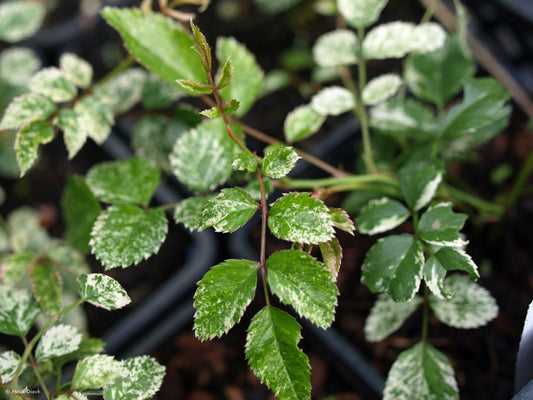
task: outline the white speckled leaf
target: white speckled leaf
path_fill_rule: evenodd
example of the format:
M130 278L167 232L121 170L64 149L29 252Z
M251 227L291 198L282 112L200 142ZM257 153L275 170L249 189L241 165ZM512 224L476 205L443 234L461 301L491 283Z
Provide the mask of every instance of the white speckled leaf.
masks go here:
M31 168L38 158L39 146L50 142L54 137L54 132L50 125L43 121L32 121L21 128L17 133L15 144L15 151L22 176Z
M372 200L362 208L356 220L356 224L357 230L368 235L372 235L388 231L400 225L409 218L410 214L409 210L399 201L386 197Z
M14 1L0 4L0 40L12 43L31 37L38 31L42 24L46 15L46 8L44 4L36 2L30 2Z
M232 168L239 170L251 172L255 172L257 169L257 161L255 157L251 152L247 151L243 151L237 155L235 159L232 164Z
M217 82L216 86L218 90L223 89L229 85L230 85L233 78L234 72L234 68L230 58L228 57L223 65L219 70L217 74Z
M263 72L259 66L253 54L242 44L233 38L229 38L219 37L217 41L217 58L220 64L224 64L229 57L233 66L234 72L230 85L220 91L225 100L235 99L241 104L236 114L238 117L242 117L252 106L258 95L263 81Z
M419 53L430 53L442 48L445 44L447 35L445 30L440 24L433 22L429 22L422 24L415 27L414 36L412 46L414 52Z
M0 274L2 277L2 283L15 288L19 282L20 283L23 278L26 279L29 267L37 256L35 253L29 252L17 252L3 258L0 264Z
M350 217L346 211L340 208L330 208L330 211L332 218L334 228L342 230L353 235L355 230L355 226L354 221Z
M72 352L78 349L82 339L82 335L78 330L78 329L69 325L59 324L54 326L53 326L45 332L38 343L35 354L37 362L39 362L64 355Z
M268 225L272 233L278 238L294 242L309 244L316 244L328 241L333 237L333 221L329 209L321 200L310 197L310 193L290 193L277 200L272 206L269 212Z
M418 227L418 232L421 239L430 244L438 246L464 247L466 243L459 235L459 232L462 228L467 218L467 214L453 213L451 203L440 203L426 210L419 220Z
M313 57L316 64L321 67L335 67L347 65L352 65L357 63L358 40L356 35L353 31L346 29L338 29L324 34L318 38L313 48Z
M158 167L149 160L140 158L130 158L128 159L101 163L95 166L88 171L86 179L88 185L96 197L103 201L110 203L127 203L147 205L150 201L160 180L160 171Z
M196 310L194 320L194 329L197 337L201 340L211 339L216 336L220 337L239 322L245 310L254 297L257 281L257 271L259 264L253 261L231 259L213 267L207 272L199 283L194 298L194 306Z
M61 69L70 81L79 87L83 88L87 88L91 83L93 75L93 69L90 63L89 63L75 54L73 53L65 53L61 55L59 63Z
M256 212L259 206L253 198L240 187L222 189L220 193L215 197L210 199L204 209L200 217L200 225L202 230L208 227L214 227L217 232L234 232L246 223Z
M378 20L382 10L387 4L389 0L337 0L337 6L339 11L346 20L346 21L351 27L356 28L369 26Z
M394 235L379 239L377 243L373 245L367 253L363 264L361 281L373 292L388 292L391 297L394 301L409 301L414 297L419 288L424 265L424 254L423 249L419 242L410 235L405 234L403 235Z
M292 147L289 147L283 144L275 144L277 145L270 146L263 160L262 171L264 175L274 178L280 178L286 176L294 167L297 161L301 158Z
M28 86L31 91L45 96L56 102L64 102L72 100L77 94L77 87L69 80L67 78L61 70L55 67L49 67L41 70L32 77L28 83Z
M427 258L424 266L423 275L424 280L432 293L436 296L441 299L448 299L451 297L452 293L447 292L444 286L444 281L447 273L447 269L442 266L442 265L435 256L431 256Z
M383 400L408 400L421 399L459 400L458 387L454 375L453 369L445 355L428 343L418 343L413 347L401 353L389 372L384 392Z
M116 379L127 375L127 371L122 362L115 360L114 357L107 355L94 355L83 359L78 362L72 382L72 389L78 390L89 389L93 389L105 387L114 383Z
M97 307L103 308L107 310L112 310L119 309L129 304L131 301L125 289L114 279L104 274L96 273L84 274L78 278L78 286L81 297L84 301L88 302Z
M146 78L146 71L140 68L130 68L123 71L119 74L99 85L95 88L95 92L99 99L110 107L115 115L122 114L128 111L141 100L144 85Z
M25 336L33 324L38 315L41 311L38 304L30 293L24 290L20 290L8 287L4 285L0 285L0 290L2 294L0 297L0 332L10 335L21 336Z
M286 140L291 143L305 139L318 131L325 120L325 117L317 112L309 105L302 105L291 111L287 116L284 123L284 132Z
M37 120L45 120L56 111L57 107L55 103L50 99L37 93L28 93L15 98L8 106L0 123L0 130L17 128L29 122Z
M301 338L301 327L293 317L282 311L271 306L267 306L254 316L248 330L246 345L246 357L250 367L256 376L272 390L279 400L309 400L311 387L310 380L310 368L308 358L297 346Z
M207 192L226 182L233 171L232 165L234 158L239 151L238 147L228 135L222 119L213 119L203 123L181 135L176 142L170 158L172 170L178 179L193 190L200 192ZM239 132L236 126L232 125L234 131Z
M272 293L278 296L283 303L293 306L298 313L320 327L325 329L331 325L335 316L335 308L337 304L338 289L334 281L334 277L324 265L308 254L301 251L285 250L274 253L267 259L266 264L268 268L268 282Z
M319 243L319 246L324 264L336 280L341 265L342 259L342 249L338 240L335 236L330 241L326 242Z
M382 75L370 80L364 88L362 94L362 100L365 105L374 105L384 101L395 95L402 84L402 79L396 74L389 73Z
M21 359L20 355L13 351L6 351L0 354L0 377L4 385L10 382L13 378L17 369ZM21 374L25 371L29 364L25 363L20 372Z
M354 109L356 103L354 95L348 89L338 86L331 86L323 89L312 97L311 102L311 106L315 111L324 116L336 116Z
M106 269L117 267L127 267L149 257L157 252L165 239L168 229L166 217L163 211L153 208L146 210L130 205L115 205L102 212L96 221L93 227L90 244L92 253L102 262Z
M68 151L69 159L72 159L84 145L87 139L87 132L80 123L79 115L72 109L66 108L61 110L55 119L54 124L63 131L63 136L66 147Z
M29 279L31 283L32 290L35 298L42 308L50 314L54 315L59 313L62 307L63 282L61 276L57 270L55 263L50 258L39 258L30 266L29 275Z
M443 177L443 172L440 167L433 163L425 163L409 164L399 170L398 177L401 191L406 202L412 210L417 211L427 205L432 199Z
M156 75L152 73L148 73L143 87L142 96L142 103L146 109L159 109L167 107L167 106L184 95L184 93L162 80Z
M434 254L434 255L442 266L449 271L455 270L459 270L467 272L472 280L475 280L479 278L479 275L477 266L474 262L471 257L462 250L457 248L447 247L443 247Z
M200 219L202 213L209 200L212 196L193 196L181 201L177 205L175 209L174 215L174 219L176 223L181 223L187 228L191 231L199 230L201 226Z
M126 371L125 376L116 380L114 384L107 386L104 390L104 400L144 400L151 399L157 392L162 384L166 368L155 360L152 356L146 355L127 359L122 363Z
M396 302L386 294L381 294L376 301L370 312L369 316L366 320L364 329L366 340L373 342L377 342L384 339L401 327L406 320L413 314L422 302L422 298L417 295L412 300L403 302Z
M41 65L41 61L35 52L31 49L23 47L17 47L13 46L5 49L0 53L0 79L7 81L12 85L25 87L32 75L38 71Z
M97 97L93 95L89 95L84 97L74 105L73 111L77 113L80 127L85 130L87 136L94 140L98 144L102 144L107 138L111 132L111 128L114 123L114 118L112 109Z
M450 299L441 299L432 295L429 299L431 308L439 320L452 327L466 329L476 328L485 325L497 316L499 311L496 301L492 295L484 288L473 282L467 277L463 275L455 274L448 277L445 281L445 290L453 294Z

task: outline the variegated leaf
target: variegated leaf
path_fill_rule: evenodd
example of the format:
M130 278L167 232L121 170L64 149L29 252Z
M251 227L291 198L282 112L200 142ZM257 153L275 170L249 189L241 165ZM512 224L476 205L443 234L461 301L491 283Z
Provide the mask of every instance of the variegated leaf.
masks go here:
M117 378L123 377L127 375L127 371L122 362L115 360L114 357L107 355L94 355L83 359L78 362L71 385L72 389L78 390L102 388L113 384Z
M14 377L16 371L20 363L21 359L20 355L13 351L6 351L0 354L0 377L3 385L9 383ZM26 362L22 367L20 373L22 373L26 370L29 365Z
M357 37L353 31L346 29L338 29L324 34L318 38L313 48L313 57L316 64L322 67L336 67L346 65L357 64L357 54L359 45Z
M200 217L201 230L211 226L218 232L234 232L246 223L256 212L259 206L253 198L242 189L238 187L232 188L225 188L215 197L210 199L206 205Z
M383 197L379 199L372 199L367 205L363 207L356 221L356 226L359 231L366 234L371 235L388 231L400 225L409 218L410 214L409 210L404 205L398 201L387 197Z
M286 140L291 143L305 139L318 131L324 122L326 117L317 112L309 105L304 105L296 108L289 113L286 118L284 124L284 132Z
M84 301L88 302L97 307L103 308L107 310L114 310L119 309L129 304L131 301L125 289L114 279L104 274L96 273L89 274L83 274L78 279L78 286L81 297Z
M289 147L283 144L276 144L268 147L262 165L262 171L264 175L274 178L281 178L287 175L294 167L297 161L301 158L292 147Z
M323 89L312 97L311 104L312 108L321 115L326 116L335 116L353 110L356 104L355 97L350 91L343 87L337 86L331 86Z
M54 326L53 326L45 332L38 343L35 354L36 360L40 362L53 358L68 354L77 350L82 340L82 335L78 330L78 329L69 325L59 324Z
M420 238L426 242L438 246L463 247L467 244L459 235L459 231L462 229L467 218L466 214L453 213L451 203L440 203L428 209L421 217L418 224L418 230Z

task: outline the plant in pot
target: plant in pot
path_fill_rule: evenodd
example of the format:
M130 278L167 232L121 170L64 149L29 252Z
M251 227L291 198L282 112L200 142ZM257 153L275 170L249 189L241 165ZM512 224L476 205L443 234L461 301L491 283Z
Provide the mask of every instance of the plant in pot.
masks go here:
M237 324L258 291L264 295L264 305L249 324L244 353L252 372L282 400L310 398L310 361L298 346L302 329L292 313L273 304L273 296L324 330L332 324L339 293L336 282L343 255L336 231L374 235L401 229L379 239L367 253L362 268L362 283L380 295L364 329L369 340L378 341L394 332L420 306L423 310L421 341L400 355L389 372L384 395L385 399L459 398L453 368L444 354L430 343L428 328L430 310L444 323L461 329L484 325L498 314L494 297L474 282L479 276L478 267L464 249L467 242L461 232L467 217L453 208L474 208L484 217L501 217L505 207L485 201L451 184L449 166L473 153L478 145L492 139L507 123L510 113L509 96L494 78L474 78L474 64L462 36L449 33L431 19L431 6L420 24L397 21L375 25L387 0L340 0L331 4L337 12L338 28L319 37L312 50L316 64L337 78L337 83L318 89L309 102L289 111L284 126L285 141L292 144L318 133L326 118L352 112L361 126L362 144L357 173L341 171L240 121L256 102L265 78L253 55L234 38L218 37L215 52L182 5L207 5L207 1L160 1L157 10L146 0L137 8L103 8L101 15L118 32L131 56L98 83L92 83L92 66L74 54L63 55L59 66L38 70L5 110L0 129L15 137L14 151L23 176L36 162L39 148L61 132L70 157L74 157L89 137L100 145L106 140L116 119L140 102L147 113L137 120L131 139L138 157L95 165L84 178L73 179L67 190L73 197L64 204L72 242L87 249L108 269L129 266L157 253L168 232L165 210L174 210L174 220L195 231L213 227L218 232L235 232L258 213L261 218L259 260L229 259L214 266L199 282L194 298L194 332L201 341L222 336ZM21 277L28 270L34 284L30 291L3 284L7 300L0 304L1 332L23 337L23 356L13 351L2 353L0 368L3 386L14 398L24 396L19 381L29 359L28 385L38 380L48 398L81 398L100 393L106 398L149 398L158 388L164 370L153 358L141 357L119 362L93 348L86 349L81 334L58 320L74 306L86 302L105 308L119 308L129 300L119 283L104 274L81 274L77 279L78 300L66 307L50 307L41 292L60 294L61 284L54 259L39 251L16 266ZM195 194L177 204L154 206L151 202L163 169ZM286 177L301 157L332 175L329 179L297 180ZM402 74L388 73L367 81L368 62L387 59L406 59ZM328 195L351 191L350 202L360 204L354 223L345 210L328 205ZM51 316L29 342L25 337L42 309ZM72 381L60 382L63 363L80 357ZM267 249L267 232L287 242L287 248L273 252ZM246 143L248 135L270 144L260 151L252 151ZM203 121L182 106L184 97L193 97ZM49 391L43 375L50 373L58 378L55 391ZM274 186L284 191L271 205L266 199ZM136 61L150 72L131 66Z

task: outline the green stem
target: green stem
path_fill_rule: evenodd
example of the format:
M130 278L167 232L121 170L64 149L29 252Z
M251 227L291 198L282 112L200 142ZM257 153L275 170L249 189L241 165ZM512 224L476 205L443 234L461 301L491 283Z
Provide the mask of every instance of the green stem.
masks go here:
M128 68L135 63L135 59L132 55L128 55L125 59L121 61L119 65L118 65L114 68L101 79L95 86L99 86L104 84L109 81Z
M36 361L31 353L29 353L29 356L30 364L38 381L42 388L44 392L47 399L51 398L50 397L50 394L48 390L45 382L38 370ZM29 346L28 345L28 342L25 336L21 338L25 347Z
M420 24L426 23L430 21L435 11L437 3L437 0L431 0L431 2L426 8L426 10L420 22Z
M268 213L266 197L266 192L264 184L264 177L261 171L258 170L256 173L258 177L261 195L261 216L262 220L261 227L261 233L260 256L260 266L262 278L262 282L265 299L267 306L270 306L270 302L268 288L268 278L266 272L266 233L267 227Z
M359 189L364 185L367 189L369 184L377 184L388 185L390 188L399 192L398 182L396 178L382 174L367 174L363 175L353 175L342 177L336 177L313 179L297 179L283 178L279 181L293 189L308 189L325 188L338 187L342 186L345 190Z
M427 343L428 336L429 316L429 290L426 284L422 282L423 286L423 297L424 295L423 304L423 312L422 329L422 333L421 337L423 344Z
M533 171L533 151L531 151L526 161L522 166L515 181L514 182L506 201L505 204L506 209L509 210L515 207L516 203L523 193L525 187Z
M473 207L486 214L499 216L503 215L505 209L502 205L492 202L486 201L477 196L454 187L446 184L441 184L441 185L438 191L438 195L445 198L449 198L454 199L469 205Z

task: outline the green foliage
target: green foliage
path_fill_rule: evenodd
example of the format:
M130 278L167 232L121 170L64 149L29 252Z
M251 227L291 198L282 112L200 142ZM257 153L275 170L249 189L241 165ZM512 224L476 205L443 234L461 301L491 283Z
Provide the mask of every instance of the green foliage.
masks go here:
M16 352L12 351L6 351L0 354L0 375L2 379L2 383L5 384L9 383L13 378L21 360L21 358ZM21 370L24 371L28 366L26 363Z
M262 165L262 171L264 175L274 178L282 178L290 172L300 157L293 148L281 144L277 144L267 149Z
M352 93L348 90L342 87L336 86L332 86L323 89L315 95L313 97L311 103L312 108L322 116L334 116L342 114L351 110L355 107L356 101Z
M126 376L126 371L122 363L116 360L112 356L104 355L94 355L83 359L78 362L72 381L72 388L79 390L106 387L114 383L116 379Z
M38 343L36 350L36 360L40 362L46 360L67 354L77 350L82 340L82 336L75 327L67 325L60 324L54 326L47 330Z
M288 114L285 121L284 128L285 137L288 142L291 143L305 139L318 131L322 125L326 117L316 111L309 105L303 105L295 109Z
M109 310L121 308L132 302L126 292L118 282L104 274L92 273L94 274L83 274L78 279L78 284L80 295L83 300L92 304L97 307L103 308Z
M357 220L357 229L361 232L371 235L388 231L402 224L410 215L409 211L401 202L385 197L372 200L362 209Z
M41 311L36 301L28 291L20 289L15 289L2 285L2 291L3 295L0 298L0 332L8 335L23 336L29 331L38 315Z
M37 160L38 156L39 145L49 143L54 137L54 133L51 127L45 122L39 120L37 121L33 121L25 125L18 131L15 143L15 152L17 156L17 160L21 171L21 175L24 175L35 162Z
M32 2L6 2L0 5L0 40L13 43L32 36L38 31L45 17L46 10L44 4Z
M42 259L34 261L30 268L29 276L33 292L35 298L44 310L51 314L58 314L61 309L62 301L62 285L61 278L52 260L48 259Z

